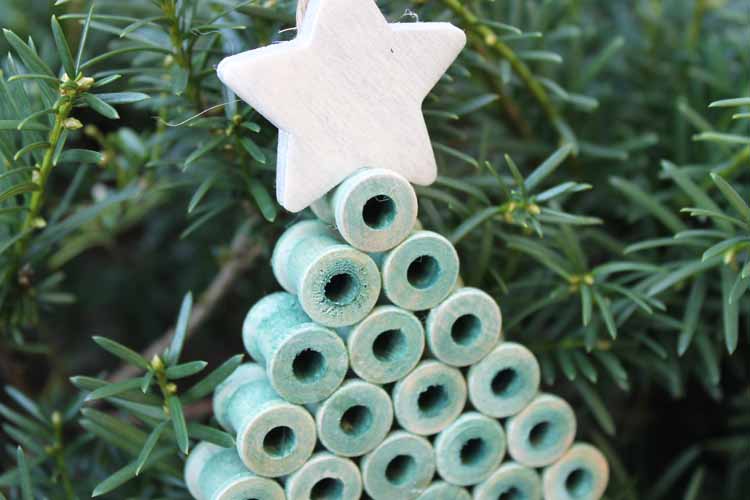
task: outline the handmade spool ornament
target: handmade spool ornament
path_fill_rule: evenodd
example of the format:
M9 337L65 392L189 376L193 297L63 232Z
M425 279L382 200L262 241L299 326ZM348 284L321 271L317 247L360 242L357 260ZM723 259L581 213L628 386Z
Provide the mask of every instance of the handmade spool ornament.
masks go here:
M539 394L524 410L506 420L506 431L508 443L508 452L515 461L530 467L543 467L551 464L560 458L570 446L575 438L576 430L576 420L574 412L568 403L559 397L549 394Z
M317 452L298 470L285 479L285 490L287 498L297 500L344 499L359 499L362 493L362 480L359 468L349 459L336 456L327 452Z
M371 497L376 500L383 499L387 500L400 499L407 500L417 498L429 485L435 473L436 466L433 447L426 438L403 431L394 431L376 448L364 457L360 463L365 491Z
M465 488L442 481L434 481L416 500L471 500L471 495Z
M410 432L420 435L430 435L440 432L456 420L461 413L466 403L467 393L464 377L459 370L434 360L427 360L422 362L407 376L395 384L392 390L392 397L396 419L401 427Z
M389 394L380 387L358 379L353 379L347 381L327 399L313 408L317 429L317 434L320 441L328 450L340 456L353 457L365 454L381 443L390 430L393 422L393 410Z
M484 358L470 367L467 376L467 382L469 399L474 408L486 415L498 418L506 418L519 412L528 405L538 392L540 381L540 369L538 361L532 353L522 345L511 342L502 342Z
M381 281L377 266L369 256L340 241L324 223L315 219L298 223L285 231L276 244L272 257L272 267L276 278L285 290L297 296L303 310L316 322L329 327L349 326L363 319L375 307L381 288Z
M202 442L193 448L187 459L185 467L185 482L191 495L198 500L231 500L244 499L281 500L285 499L284 491L278 483L270 479L258 476L249 471L245 466L234 448L223 448L207 442Z
M473 364L485 357L496 345L501 336L502 318L499 306L487 293L475 288L459 288L429 313L425 325L427 345L431 354L436 358L449 365L461 367Z
M244 346L253 359L264 366L270 383L279 395L289 402L300 404L313 403L325 399L342 383L348 369L348 358L345 345L339 336L331 330L315 324L304 311L295 296L285 292L278 292L261 299L250 309L243 323L242 333Z
M391 249L403 241L414 228L417 218L417 197L409 181L395 172L383 169L364 169L355 173L325 197L315 202L311 207L314 213L323 221L334 225L343 239L352 246L364 252L381 252Z
M383 284L383 291L386 298L395 305L408 310L417 311L429 309L439 304L452 292L458 278L459 268L458 254L452 244L444 237L434 232L421 230L415 232L395 248L379 257Z
M609 480L609 468L606 459L598 449L586 443L575 443L559 460L545 469L542 476L544 499L552 500L598 499L604 494Z
M375 308L364 320L349 328L338 329L339 334L346 340L351 368L361 378L374 384L387 384L401 379L415 367L421 358L424 350L424 331L421 321L412 313L391 305L383 305Z
M235 434L238 454L247 468L256 474L269 477L277 477L289 474L303 465L312 454L316 441L316 431L314 419L305 408L289 403L276 393L261 366L253 363L248 363L239 366L215 391L213 401L214 414L222 427Z
M454 423L438 434L434 442L437 470L440 476L445 480L456 485L467 486L479 483L491 475L500 464L505 456L506 446L505 434L500 424L497 420L484 416L477 412L463 413Z
M542 483L539 474L533 469L514 462L505 462L488 478L473 489L473 500L489 500L506 499L519 500L542 500Z

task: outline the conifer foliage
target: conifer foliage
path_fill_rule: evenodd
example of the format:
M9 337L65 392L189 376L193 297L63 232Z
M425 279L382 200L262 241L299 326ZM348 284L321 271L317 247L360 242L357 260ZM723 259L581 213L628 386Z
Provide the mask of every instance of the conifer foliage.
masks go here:
M750 112L750 9L744 0L430 0L384 0L378 3L391 21L447 20L467 31L468 47L423 104L441 175L433 186L418 189L421 222L457 245L465 284L487 290L503 306L505 338L526 345L540 359L544 390L562 395L577 409L581 437L603 450L612 468L608 499L747 498L750 494L750 236ZM275 289L268 260L276 238L297 218L281 210L273 199L276 130L219 84L214 67L223 56L294 37L295 0L61 0L49 2L0 0L4 29L0 67L0 401L0 498L84 498L111 493L111 498L185 498L182 469L187 451L200 440L231 447L234 440L211 420L210 392L243 361L237 333L248 306Z

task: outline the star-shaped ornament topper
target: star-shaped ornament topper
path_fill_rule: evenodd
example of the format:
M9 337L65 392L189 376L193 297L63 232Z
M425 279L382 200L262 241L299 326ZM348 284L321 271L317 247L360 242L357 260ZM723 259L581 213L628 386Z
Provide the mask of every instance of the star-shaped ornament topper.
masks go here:
M217 72L222 82L276 126L279 130L277 169L277 197L280 205L293 212L303 210L355 171L365 167L391 169L417 185L430 185L437 176L436 162L421 109L422 102L464 47L466 40L464 32L449 23L388 23L373 0L310 0L295 39L231 56L220 62Z

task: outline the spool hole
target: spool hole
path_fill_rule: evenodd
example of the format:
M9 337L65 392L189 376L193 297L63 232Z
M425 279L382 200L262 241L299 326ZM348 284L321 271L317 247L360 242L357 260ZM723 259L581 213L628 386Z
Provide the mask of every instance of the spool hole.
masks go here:
M466 346L472 343L481 335L482 329L482 325L480 319L476 316L472 314L465 314L456 319L451 328L451 336L454 342L460 345Z
M349 273L339 273L330 277L325 285L324 292L326 299L335 304L342 306L348 305L355 301L359 292L359 287L357 279Z
M518 376L517 372L510 368L504 368L496 373L491 382L491 389L494 395L499 397L507 395L513 385L517 382Z
M371 410L367 407L363 405L356 405L347 409L343 414L340 421L340 427L345 434L356 437L361 435L368 431L372 424L373 416Z
M396 206L394 201L389 197L385 195L378 195L368 199L363 208L362 213L362 217L365 224L372 229L377 230L384 230L391 226L396 216Z
M274 458L280 459L286 457L292 453L296 444L296 436L293 430L286 426L279 426L271 429L265 436L263 442L263 450L269 455Z
M420 393L418 397L417 404L420 411L425 417L433 417L437 415L446 407L447 407L450 401L448 394L444 386L440 385L431 385Z
M440 269L439 263L434 257L427 255L423 255L412 261L407 270L407 280L412 286L418 289L425 289L431 287L438 280Z
M317 381L324 376L327 366L326 360L322 354L312 349L304 349L296 355L292 363L293 374L298 381L302 383L312 383Z
M372 348L374 357L381 362L392 362L397 360L402 357L407 348L407 341L405 336L401 330L395 329L382 332L375 339Z
M391 483L398 486L406 483L412 479L415 473L416 467L416 462L413 457L406 455L396 455L388 464L385 471L386 479Z
M315 483L310 492L309 496L310 500L339 500L343 498L343 494L344 486L342 481L336 478L327 477L322 479Z
M523 500L524 496L519 489L514 487L510 487L504 491L499 495L497 500Z
M593 485L593 476L591 472L585 469L579 468L573 470L567 477L565 481L565 487L570 496L576 498L589 496Z
M480 438L471 438L464 443L460 451L460 460L463 465L471 466L480 463L486 456L488 452L486 442Z
M547 447L552 437L552 432L551 423L544 421L542 421L533 426L529 434L529 441L532 447L537 448Z

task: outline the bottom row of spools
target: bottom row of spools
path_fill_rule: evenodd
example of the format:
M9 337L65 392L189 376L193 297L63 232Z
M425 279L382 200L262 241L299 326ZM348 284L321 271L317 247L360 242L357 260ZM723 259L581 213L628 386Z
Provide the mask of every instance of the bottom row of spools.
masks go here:
M224 448L201 442L189 455L184 474L191 494L199 500L358 499L365 493L375 499L426 499L538 500L599 499L608 483L608 463L597 449L585 443L572 444L576 433L576 418L570 406L561 398L541 392L503 422L485 414L494 410L481 404L482 387L498 379L483 377L482 362L471 368L468 389L461 371L428 359L416 367L404 385L393 385L391 398L384 388L352 377L324 401L304 407L286 402L274 392L263 368L251 362L241 366L215 391L214 414L223 427L236 433L237 448ZM517 357L534 356L521 345L503 341L484 361L491 364L494 358L512 353ZM455 371L455 387L450 397L429 391L431 387L449 386L451 370ZM469 392L475 394L479 408L462 413ZM430 413L452 422L433 422L441 431L430 428ZM410 406L419 408L420 415L410 420ZM417 398L415 405L401 403ZM398 425L393 427L395 406ZM512 461L502 462L507 454Z

